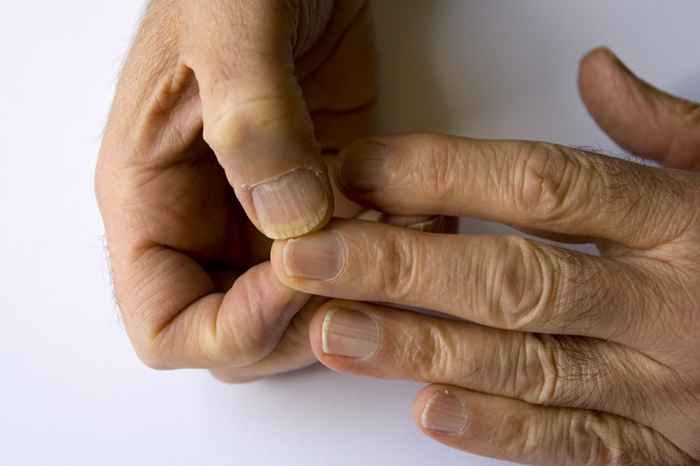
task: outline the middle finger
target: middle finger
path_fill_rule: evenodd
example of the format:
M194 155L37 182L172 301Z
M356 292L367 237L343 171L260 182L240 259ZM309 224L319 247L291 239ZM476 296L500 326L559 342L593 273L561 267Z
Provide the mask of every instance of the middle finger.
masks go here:
M326 230L297 239L275 243L270 257L279 279L288 286L312 294L351 300L384 302L433 310L492 327L541 333L577 335L609 339L635 347L649 342L647 314L654 308L653 281L642 271L630 264L549 246L514 236L472 236L438 235L355 221L334 221Z

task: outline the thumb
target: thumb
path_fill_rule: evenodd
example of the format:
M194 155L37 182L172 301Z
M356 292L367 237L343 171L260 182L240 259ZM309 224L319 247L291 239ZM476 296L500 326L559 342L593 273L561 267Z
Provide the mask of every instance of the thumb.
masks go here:
M659 90L636 76L607 48L599 48L588 53L581 62L579 73L579 86L582 99L592 116L601 128L623 148L637 155L658 161L669 167L689 169L700 168L700 107L696 103L681 99Z
M301 89L294 75L294 54L300 53L317 39L330 16L333 2L324 0L305 1L251 0L210 0L204 5L198 0L184 1L184 20L187 24L187 59L197 78L202 105L204 138L213 150L248 217L268 237L275 239L295 237L323 227L333 214L333 195Z

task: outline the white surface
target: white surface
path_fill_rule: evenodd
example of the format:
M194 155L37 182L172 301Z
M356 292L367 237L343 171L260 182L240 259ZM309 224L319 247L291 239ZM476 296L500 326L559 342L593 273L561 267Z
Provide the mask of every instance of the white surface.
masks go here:
M201 371L158 373L142 367L133 354L117 318L110 291L101 238L102 230L92 191L92 172L115 76L141 8L141 0L4 1L0 22L0 208L0 368L0 464L5 465L324 465L482 465L501 464L453 452L421 435L411 422L409 409L417 384L380 382L315 370L245 386L223 386ZM540 138L576 145L613 148L589 120L575 93L576 60L590 47L610 44L632 67L657 84L691 98L700 98L700 50L696 33L700 4L695 0L667 2L631 0L445 1L380 1L376 8L383 74L385 128L392 130L434 130L489 137Z

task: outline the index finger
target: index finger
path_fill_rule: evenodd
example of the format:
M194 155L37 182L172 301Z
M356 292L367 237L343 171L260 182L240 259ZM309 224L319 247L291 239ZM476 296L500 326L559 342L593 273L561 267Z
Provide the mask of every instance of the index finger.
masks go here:
M480 140L434 135L413 135L369 140L354 144L344 151L341 173L343 187L350 198L393 214L412 215L440 214L477 217L548 232L612 240L631 247L650 248L677 238L688 226L693 203L692 190L686 180L667 171L557 145L537 142Z

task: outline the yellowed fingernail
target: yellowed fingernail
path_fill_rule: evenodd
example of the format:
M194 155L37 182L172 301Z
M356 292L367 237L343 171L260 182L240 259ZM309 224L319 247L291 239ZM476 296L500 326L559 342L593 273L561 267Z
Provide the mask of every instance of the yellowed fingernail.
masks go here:
M459 435L463 433L467 425L468 417L467 411L463 402L456 396L446 391L438 391L429 399L424 408L421 418L421 423L424 428L438 433L450 435Z
M273 239L286 239L303 235L318 228L320 224L326 220L330 208L328 193L319 175L311 169L305 168L298 168L276 178L251 186L251 196L259 224L264 234Z
M327 354L359 359L369 357L375 353L379 346L380 329L376 321L365 313L359 311L335 310L329 310L324 319L322 329L322 351Z

